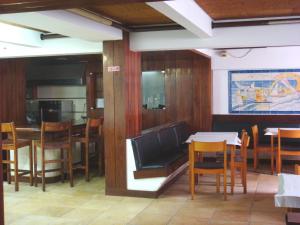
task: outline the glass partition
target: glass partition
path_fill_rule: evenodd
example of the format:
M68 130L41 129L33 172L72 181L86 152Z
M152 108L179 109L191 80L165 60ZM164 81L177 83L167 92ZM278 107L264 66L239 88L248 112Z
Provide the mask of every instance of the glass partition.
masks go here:
M163 71L145 71L143 72L142 73L142 84L143 104L143 108L148 109L165 109L165 72Z

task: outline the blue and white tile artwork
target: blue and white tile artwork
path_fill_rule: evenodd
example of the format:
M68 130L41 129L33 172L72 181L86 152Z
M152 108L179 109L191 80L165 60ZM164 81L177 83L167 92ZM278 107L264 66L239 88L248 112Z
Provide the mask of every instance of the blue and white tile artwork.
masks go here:
M279 69L277 70L249 70L229 71L229 109L230 113L235 113L246 114L250 113L257 114L300 114L300 69Z

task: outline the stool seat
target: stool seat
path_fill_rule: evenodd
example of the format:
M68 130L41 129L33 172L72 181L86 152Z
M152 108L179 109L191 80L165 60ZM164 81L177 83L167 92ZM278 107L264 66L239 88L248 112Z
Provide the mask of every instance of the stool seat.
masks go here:
M21 148L32 144L32 141L31 140L23 139L16 139L16 141L14 144L14 140L10 139L5 139L7 140L2 140L2 149L9 150L13 149L15 144L17 148Z

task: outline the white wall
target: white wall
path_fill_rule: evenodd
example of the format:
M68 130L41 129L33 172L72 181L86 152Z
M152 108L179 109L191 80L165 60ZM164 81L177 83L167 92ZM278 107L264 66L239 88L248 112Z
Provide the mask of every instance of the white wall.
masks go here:
M228 71L231 70L259 69L293 69L300 68L300 62L299 58L300 54L300 47L269 47L267 48L262 48L252 49L245 57L241 58L234 58L237 57L241 57L247 53L248 49L231 50L227 50L228 53L226 57L221 57L218 51L213 54L212 57L213 83L213 114L229 114L228 105Z

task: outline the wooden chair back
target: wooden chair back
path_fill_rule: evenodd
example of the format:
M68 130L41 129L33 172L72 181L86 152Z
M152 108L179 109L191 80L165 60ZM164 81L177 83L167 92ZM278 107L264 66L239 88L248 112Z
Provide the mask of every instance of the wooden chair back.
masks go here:
M195 161L195 153L214 153L223 152L224 156L224 166L226 165L227 161L227 152L226 141L218 142L194 142L194 140L191 144L190 157L190 162L193 168Z
M300 130L292 130L278 129L278 149L279 153L281 151L282 143L282 139L286 139L284 138L291 139L295 139L300 138ZM300 147L299 150L300 152Z
M259 142L259 140L258 127L259 126L255 125L251 127L253 136L253 147L256 148Z
M47 133L52 133L52 134L56 133L58 134L60 139L63 140L68 141L66 142L71 143L71 122L69 121L65 122L42 122L41 131L41 143L42 145L47 141L46 138Z
M244 160L247 160L247 149L249 145L250 141L250 138L247 132L245 131L247 130L243 130L242 132L241 145L241 155Z
M88 118L85 133L85 137L88 138L91 136L101 136L102 134L103 117L101 118Z
M9 122L11 123L1 123L1 129L0 129L2 133L2 135L9 136L11 136L12 141L14 146L16 146L16 142L17 138L16 134L16 130L14 122Z

